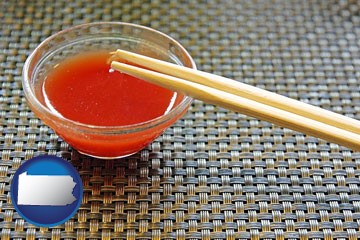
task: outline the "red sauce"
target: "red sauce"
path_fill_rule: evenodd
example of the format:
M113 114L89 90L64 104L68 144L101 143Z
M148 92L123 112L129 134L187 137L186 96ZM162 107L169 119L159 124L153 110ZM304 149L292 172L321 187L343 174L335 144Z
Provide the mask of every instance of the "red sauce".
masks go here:
M171 91L125 74L110 71L108 60L110 56L108 52L97 52L77 55L62 62L49 72L44 82L42 93L42 101L52 111L68 119L82 123L99 126L119 126L140 123L159 117L181 102L183 95L177 95ZM162 133L168 127L181 117L187 108L167 121L159 123L148 129L120 134L104 133L100 131L90 131L76 130L76 127L67 126L60 124L51 117L44 119L62 138L79 151L94 156L112 158L132 154L142 149Z
M166 89L117 71L110 71L108 60L111 55L107 52L97 52L93 53L81 54L66 60L57 65L48 75L44 83L43 92L47 105L52 111L57 112L66 118L86 124L102 126L117 126L133 124L144 122L160 116L170 109L176 97L176 93Z

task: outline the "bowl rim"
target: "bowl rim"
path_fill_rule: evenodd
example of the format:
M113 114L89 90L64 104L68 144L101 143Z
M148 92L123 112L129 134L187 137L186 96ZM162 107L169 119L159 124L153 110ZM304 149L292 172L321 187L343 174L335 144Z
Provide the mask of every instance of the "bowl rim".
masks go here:
M51 120L56 119L57 124L61 123L64 125L73 125L78 130L82 130L83 132L87 132L91 131L95 132L98 130L104 133L114 134L120 132L128 133L140 131L154 127L174 118L188 107L193 100L190 96L184 95L182 101L165 114L149 120L142 122L128 125L108 126L95 125L78 122L57 114L53 112L40 102L33 91L30 83L34 73L30 77L29 70L32 62L37 52L46 44L58 36L81 28L99 25L110 25L127 26L140 29L161 35L171 41L186 57L190 61L191 68L196 69L196 65L195 62L187 50L177 41L175 39L164 33L149 27L132 23L104 21L106 22L95 22L76 25L65 29L53 34L42 41L32 52L27 58L23 67L22 76L23 91L29 105L39 111L43 117ZM34 68L36 68L36 64Z

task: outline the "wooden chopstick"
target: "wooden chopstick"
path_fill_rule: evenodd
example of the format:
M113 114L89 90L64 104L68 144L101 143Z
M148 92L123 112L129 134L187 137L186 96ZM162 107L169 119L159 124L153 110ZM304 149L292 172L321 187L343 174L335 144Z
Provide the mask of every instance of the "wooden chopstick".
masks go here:
M340 128L360 134L360 121L311 105L262 89L227 78L205 72L183 67L178 65L156 59L118 49L114 54L121 59L149 68L162 73L167 74L214 88L227 92L268 105L309 118Z
M115 56L130 62L134 62L138 65L153 69L160 72L156 72L116 61L112 61L111 66L114 70L120 71L173 90L180 92L206 102L217 105L282 126L288 128L327 140L356 150L360 150L360 136L356 133L341 127L344 124L336 123L338 126L329 125L328 120L324 121L326 122L315 120L309 117L303 112L304 116L273 106L248 98L245 93L245 97L236 95L225 90L220 83L224 79L227 81L234 81L210 73L206 73L172 64L170 71L167 67L170 65L161 61L155 61L148 62L148 58L141 55L126 52L124 58L124 51L118 50ZM205 85L206 81L204 80L210 77L217 80L216 84ZM203 84L198 83L192 78L200 76ZM250 89L258 95L257 88ZM272 97L283 97L272 93ZM356 120L345 117L346 121L348 119L354 120L358 124ZM181 75L184 79L177 77L173 75L179 76ZM311 106L316 109L322 109L317 107ZM166 73L172 73L169 75L163 74ZM161 67L157 64L161 62ZM306 113L311 115L311 111ZM329 111L326 111L333 114L338 115ZM342 119L341 114L338 118ZM305 103L300 103L307 106ZM237 86L243 86L243 84Z

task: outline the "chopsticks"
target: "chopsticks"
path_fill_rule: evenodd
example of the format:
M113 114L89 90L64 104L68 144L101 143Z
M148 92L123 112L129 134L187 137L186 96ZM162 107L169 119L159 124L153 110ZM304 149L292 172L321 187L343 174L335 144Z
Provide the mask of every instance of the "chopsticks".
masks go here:
M122 50L117 50L113 55L112 59L136 63L136 65L146 67L146 69L117 61L111 61L111 68L118 71L134 76L169 89L180 92L208 103L217 105L235 111L291 129L351 148L356 151L360 150L360 121L311 105L271 92L242 83L223 77L151 58Z

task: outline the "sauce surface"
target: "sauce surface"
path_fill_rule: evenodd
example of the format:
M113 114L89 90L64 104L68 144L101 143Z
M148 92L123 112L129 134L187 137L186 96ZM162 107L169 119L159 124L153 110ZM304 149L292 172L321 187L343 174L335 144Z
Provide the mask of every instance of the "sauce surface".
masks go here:
M111 55L107 52L94 52L92 53L80 54L74 57L68 59L55 66L48 74L43 86L43 94L47 107L52 111L74 121L80 122L86 124L101 126L119 126L139 123L147 121L163 115L179 102L179 96L175 93L167 89L146 82L140 79L115 71L110 71L108 60Z

